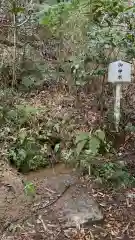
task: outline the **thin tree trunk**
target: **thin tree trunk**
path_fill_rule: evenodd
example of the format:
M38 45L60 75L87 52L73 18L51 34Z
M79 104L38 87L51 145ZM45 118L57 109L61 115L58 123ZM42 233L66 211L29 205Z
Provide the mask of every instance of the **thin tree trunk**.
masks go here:
M13 19L14 33L14 44L13 59L13 76L12 83L12 87L14 87L16 83L16 56L17 42L17 26L16 19L16 15L17 14L13 13Z

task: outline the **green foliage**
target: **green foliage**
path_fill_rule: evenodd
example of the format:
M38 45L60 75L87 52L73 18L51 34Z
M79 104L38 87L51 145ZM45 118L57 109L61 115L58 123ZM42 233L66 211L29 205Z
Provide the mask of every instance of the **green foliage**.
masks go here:
M119 58L128 61L134 57L135 48L134 50L134 19L134 8L127 8L127 4L123 1L109 0L106 1L102 0L98 1L94 0L80 0L61 3L52 6L45 12L41 22L43 25L47 25L56 37L60 37L62 43L60 47L63 53L65 51L64 60L72 62L69 65L65 64L65 62L61 62L61 66L67 68L66 72L71 73L73 84L79 86L83 86L88 82L96 79L101 76L105 76L107 72L107 68L109 63ZM63 59L63 55L60 53L59 60ZM122 27L126 25L126 30Z
M33 183L31 182L25 182L24 185L24 191L27 196L31 196L34 197L36 192L35 189L35 187Z
M93 174L97 177L101 179L103 183L111 185L116 187L120 187L121 186L126 187L135 185L135 178L132 176L131 176L126 167L122 167L119 163L108 162L101 165L100 168L96 169L98 168L93 169Z
M25 128L23 131L21 130L20 134L19 134L14 142L10 148L8 153L9 159L12 165L16 166L17 169L22 172L26 172L31 170L35 170L42 167L47 167L45 166L49 165L49 159L48 152L49 146L46 144L41 144L36 138L36 136L25 131Z
M21 7L13 6L14 7L10 10L12 13L17 15L19 13L24 13L25 12L25 8Z
M53 32L57 31L57 30L68 17L70 12L75 8L77 1L74 0L70 2L61 2L57 4L53 5L48 8L48 5L44 10L44 12L42 11L43 16L40 17L40 23L44 25L48 25L52 30Z
M125 9L125 5L123 1L121 0L122 1L112 0L106 0L108 1L101 0L97 2L98 1L94 0L92 1L91 1L93 16L94 14L94 20L97 21L97 20L99 21L104 15L105 14L109 15L107 16L109 17L113 17L113 19L117 17L119 13L123 12ZM112 25L111 21L110 24Z
M75 166L77 162L76 161L74 150L75 149L70 149L72 148L68 149L62 149L61 154L61 159L66 165Z
M99 153L103 153L108 151L108 146L106 142L105 135L104 131L103 131L99 129L92 133L86 133L88 132L78 134L76 137L75 143L76 145L76 152L78 157L82 151L82 150L86 150L87 152L88 153L94 156L95 156Z
M26 54L26 64L24 61L24 64L20 78L21 78L21 83L18 85L24 90L33 89L40 86L40 87L48 81L51 84L52 77L53 78L55 83L56 75L56 71L54 76L54 69L52 68L50 68L49 63L48 65L46 61L45 63L43 59L39 61L37 59L35 62L33 61L27 63L27 51ZM51 48L49 51L51 52ZM38 59L36 57L34 58ZM30 54L29 52L28 54Z
M22 121L20 122L19 123L21 127L16 128L16 134L15 134L12 142L10 145L8 152L8 158L11 164L15 166L19 171L23 172L27 172L31 170L35 170L50 165L51 162L52 164L52 159L55 161L57 157L60 153L60 148L61 138L59 134L56 130L55 128L55 124L51 123L45 122L45 117L42 124L41 122L39 127L38 124L38 120L37 118L33 124L34 125L27 126L25 121L26 127L22 129ZM24 120L31 121L28 114L27 117L28 118ZM23 124L24 126L24 121Z
M62 150L62 158L66 163L70 163L76 165L76 166L82 168L80 169L87 168L88 170L89 165L93 164L94 160L95 159L99 156L102 156L109 152L111 146L106 142L105 133L100 129L97 130L92 132L93 133L86 132L82 132L78 134L77 135L74 142L74 148L73 145L70 149L64 150Z
M103 131L99 129L91 133L82 133L77 136L77 139L80 139L76 144L75 149L74 156L74 158L75 156L77 167L78 165L82 172L84 168L88 170L90 166L93 166L94 162L95 159L104 155L110 150L110 145L106 143L105 135L104 131ZM81 136L87 136L87 139L84 140L83 138L81 139Z
M60 146L61 138L59 132L60 126L58 122L51 120L49 116L46 113L46 108L37 108L25 103L23 104L15 104L15 106L11 106L7 105L0 108L0 119L2 124L2 128L0 132L1 141L8 141L7 150L7 155L10 163L15 166L18 170L22 172L26 172L48 166L51 162L53 158L54 162L56 158L60 153Z
M106 139L105 132L100 129L96 129L98 130L91 132L93 133L84 132L77 135L75 141L75 147L71 149L63 151L62 152L62 157L65 161L66 163L76 167L79 168L82 173L88 173L92 176L93 176L101 182L104 186L115 187L124 187L133 186L135 185L135 181L134 177L131 176L126 167L127 166L123 166L117 161L114 162L110 160L112 159L107 159L107 157L106 153L109 153L111 150L111 145L106 142ZM103 157L106 156L106 158Z
M77 144L81 141L88 140L89 138L89 133L85 132L81 132L83 133L79 133L76 137L75 144Z
M16 105L16 107L8 111L7 110L6 116L6 120L10 122L12 122L12 124L14 124L20 128L26 125L28 125L32 124L32 120L34 119L35 120L37 114L43 110L41 109L40 109L33 107L29 105Z
M38 169L52 164L52 161L63 161L67 164L78 167L83 173L84 171L101 180L100 182L115 186L127 186L134 183L134 178L129 173L126 168L115 162L111 162L111 158L109 159L111 149L111 145L107 141L105 131L100 129L94 130L90 132L81 132L76 135L74 131L74 121L66 121L62 119L52 118L52 115L48 113L48 110L41 108L34 107L23 102L23 104L12 102L8 103L8 99L4 98L7 100L7 104L0 107L0 114L2 121L0 135L2 142L6 143L6 155L10 163L16 167L20 172L26 172ZM34 195L33 185L29 184L25 186L25 192ZM6 94L11 100L13 97L13 93ZM0 97L3 98L3 95L0 91Z
M80 0L74 0L72 1L66 2L61 2L57 4L51 6L44 9L44 15L45 15L41 20L41 24L49 25L50 27L54 27L55 25L55 29L62 26L66 21L70 20L70 18L72 14L76 14L78 10L81 10L81 13L83 13L84 17L88 18L88 19L96 21L100 21L102 16L104 18L104 14L108 14L109 17L117 17L117 15L125 10L125 4L123 4L123 1L109 0L106 1L102 0L99 1L93 0L84 1Z
M43 51L46 59L48 56L48 44L46 44L47 36L46 32L49 32L54 41L59 41L59 46L55 46L57 63L65 72L64 77L65 78L67 72L71 74L72 83L77 86L83 86L88 82L101 76L105 76L107 72L107 67L109 62L118 58L130 60L134 57L135 50L134 43L134 8L127 8L125 1L107 0L106 1L102 0L98 1L94 0L83 0L61 1L58 3L54 0L50 1L44 1L40 4L33 3L32 12L30 7L31 16L29 21L25 24L17 28L17 32L19 43L17 46L21 44L23 46L16 49L16 69L17 85L27 89L36 88L43 85L45 79L50 80L50 86L52 79L58 79L58 76L63 77L63 73L60 73L57 67L43 60L39 54L40 42L38 46L37 42L45 41L45 45ZM5 55L0 68L1 74L1 84L6 84L10 87L12 80L12 68L13 64L12 53L13 49L11 49L11 54L5 54L5 50L3 48L3 56ZM18 15L18 19L27 19L27 14L30 9L25 8L20 4L13 4L8 4L9 12ZM42 26L35 35L35 30L37 26L37 17ZM122 27L120 27L121 23L124 27L126 24L126 30ZM40 32L44 35L44 37L40 36ZM25 36L25 40L21 40L21 38ZM53 41L49 38L49 42Z

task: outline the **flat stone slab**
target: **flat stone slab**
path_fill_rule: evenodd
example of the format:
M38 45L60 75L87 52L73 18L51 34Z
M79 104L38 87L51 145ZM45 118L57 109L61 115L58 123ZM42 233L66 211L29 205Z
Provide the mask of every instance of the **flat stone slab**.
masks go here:
M59 221L62 225L62 226L66 228L75 227L83 225L84 226L93 224L99 222L103 219L103 215L98 205L92 196L92 194L91 187L84 184L82 182L75 172L66 172L62 174L62 173L57 174L57 171L56 174L51 174L51 176L47 176L44 173L44 177L41 182L38 183L38 191L41 192L39 191L46 193L47 189L52 193L52 198L57 199L58 195L59 196L61 197L50 207L52 211L51 212L51 217L54 214ZM67 187L67 185L71 185L70 186L64 193L64 191ZM45 204L46 206L46 201L43 205Z
M99 222L103 219L103 215L98 205L93 198L89 192L88 194L88 189L78 184L69 188L69 189L56 203L54 208L53 206L53 211L56 211L58 215L59 220L63 225L64 223L64 227L79 227L82 225L84 226L93 224Z

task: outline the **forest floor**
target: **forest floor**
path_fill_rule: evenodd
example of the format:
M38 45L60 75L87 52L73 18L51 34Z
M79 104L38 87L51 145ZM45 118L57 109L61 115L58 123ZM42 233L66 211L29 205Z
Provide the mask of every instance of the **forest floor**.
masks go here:
M2 160L0 164L0 240L39 240L45 239L52 240L56 239L87 240L110 240L117 239L126 240L135 239L135 189L115 189L111 190L101 187L95 180L88 176L83 177L76 175L76 172L69 169L62 165L58 165L55 169L46 169L24 175L19 173L5 162ZM70 227L64 228L58 217L59 210L57 208L57 204L59 200L64 204L64 197L67 193L68 197L72 196L70 189L73 185L78 186L80 195L83 188L87 186L87 191L96 203L103 216L99 222L94 221L88 226L82 226L77 222L74 228ZM34 94L29 95L27 101L36 106L45 105L51 109L51 114L62 116L67 113L73 118L78 115L78 125L76 122L76 129L89 130L89 126L96 122L100 115L94 111L94 104L90 104L93 99L85 99L85 102L81 101L75 111L74 107L75 99L61 94L55 93L52 98L52 93L42 92L38 95ZM35 188L35 192L34 196L27 196L24 193L24 181L28 181L32 182ZM51 182L52 177L57 176L61 179L61 176L68 176L68 186L67 181L65 177L66 185L62 179L62 183L54 180ZM74 183L70 182L71 178L75 178Z
M92 240L115 239L120 239L124 240L135 239L135 206L134 202L135 194L135 189L118 190L108 191L98 187L96 183L92 179L79 177L75 182L75 186L79 185L79 195L81 192L82 188L87 187L89 194L98 204L98 208L102 210L103 218L99 222L91 221L90 225L84 226L79 226L79 223L76 224L76 228L71 226L64 228L62 222L60 222L58 215L59 208L57 203L59 196L63 205L65 201L64 195L67 194L68 198L72 198L73 193L70 193L70 187L72 187L72 182L66 194L66 186L63 180L67 181L67 175L70 182L73 176L75 177L76 173L75 172L71 174L71 169L68 169L61 165L53 169L42 170L23 176L19 174L13 169L7 166L2 173L0 183L0 222L1 240L25 240L56 239ZM27 180L33 183L37 192L34 197L26 196L23 188L22 179ZM53 176L58 177L51 182ZM61 193L57 190L61 189ZM77 193L73 190L75 194Z

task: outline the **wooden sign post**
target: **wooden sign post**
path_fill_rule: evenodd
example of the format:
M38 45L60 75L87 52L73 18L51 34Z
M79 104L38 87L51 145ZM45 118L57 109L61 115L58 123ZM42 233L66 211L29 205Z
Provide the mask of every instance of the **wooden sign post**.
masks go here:
M130 83L131 81L131 64L120 60L109 64L108 75L108 82L115 84L115 96L114 111L114 115L116 131L118 131L119 127L120 119L120 105L122 94L121 88L122 90L122 85L126 83Z

